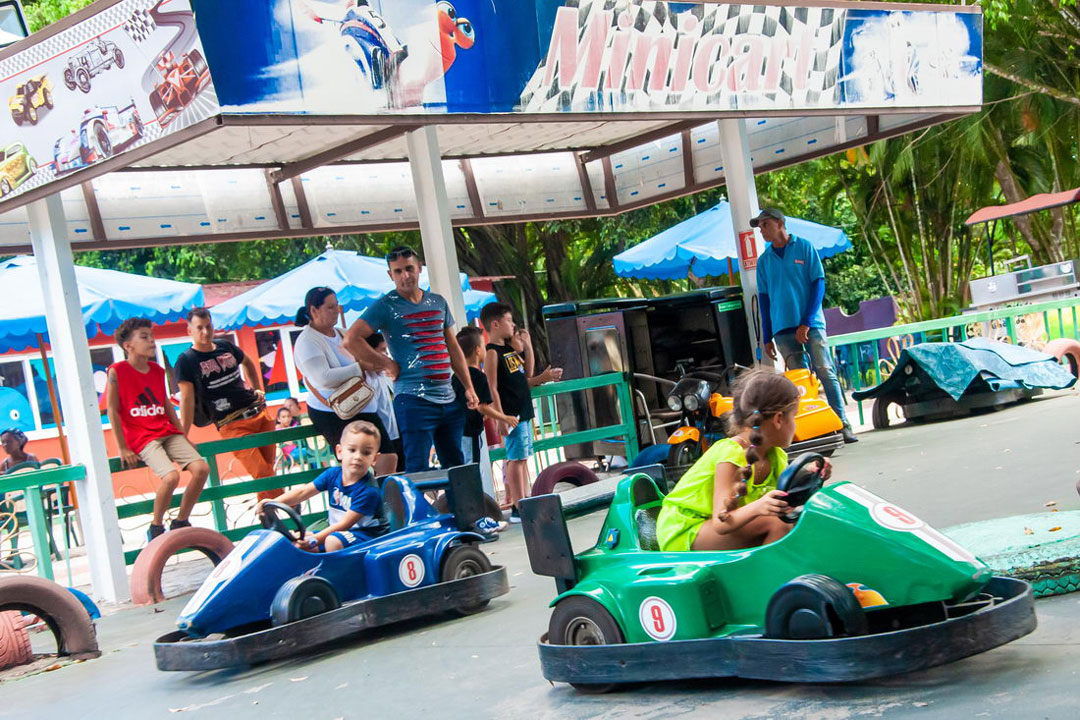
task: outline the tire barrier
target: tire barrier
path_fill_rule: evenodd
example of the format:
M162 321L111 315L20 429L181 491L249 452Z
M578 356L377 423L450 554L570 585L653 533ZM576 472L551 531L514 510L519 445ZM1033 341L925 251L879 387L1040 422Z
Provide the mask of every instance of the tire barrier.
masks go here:
M27 617L16 611L5 611L0 613L0 670L28 663L34 658L28 634L25 628Z
M37 616L48 625L56 640L58 654L73 659L97 658L100 654L93 622L81 602L66 588L54 582L33 576L16 576L7 578L0 578L0 611L15 610L33 614Z
M1043 352L1052 356L1060 361L1065 360L1074 377L1080 377L1080 344L1077 340L1066 338L1060 338L1051 341L1044 347Z
M560 483L569 483L579 487L598 482L599 478L591 469L576 461L566 461L549 466L541 472L534 483L530 495L535 496L549 494L555 492L555 486Z
M130 589L133 602L138 605L149 605L164 601L165 597L161 585L162 574L166 563L172 556L184 550L196 550L203 553L216 566L233 548L233 543L224 535L208 528L196 527L189 527L168 531L156 538L139 553L133 566L130 582Z
M485 493L483 498L485 517L489 517L498 520L502 520L504 516L501 507L495 499ZM431 505L438 513L450 513L449 504L445 493L441 493Z

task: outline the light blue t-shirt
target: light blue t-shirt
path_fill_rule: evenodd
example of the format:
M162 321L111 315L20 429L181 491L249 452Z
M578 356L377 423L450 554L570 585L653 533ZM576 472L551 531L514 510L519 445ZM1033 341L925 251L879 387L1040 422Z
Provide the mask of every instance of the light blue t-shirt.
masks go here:
M791 234L781 257L770 244L761 255L757 263L757 280L759 293L769 295L771 327L774 333L795 328L801 324L814 280L825 278L824 271L818 252L809 241ZM820 304L810 319L810 326L823 329L827 326Z
M363 314L362 318L373 330L382 331L386 338L391 355L400 367L400 373L394 384L395 394L409 394L437 404L448 404L456 399L451 383L453 373L444 332L455 323L444 297L426 290L420 302L415 304L400 296L395 289L375 301Z

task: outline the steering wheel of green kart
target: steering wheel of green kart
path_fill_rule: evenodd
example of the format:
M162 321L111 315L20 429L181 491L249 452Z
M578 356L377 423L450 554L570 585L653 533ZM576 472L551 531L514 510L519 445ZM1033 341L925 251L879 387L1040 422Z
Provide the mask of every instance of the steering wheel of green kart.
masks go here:
M299 513L293 507L277 502L270 501L264 503L259 518L262 525L265 529L274 530L282 534L291 542L299 542L304 539L306 532L306 527ZM286 514L296 527L296 535L288 528L283 520L276 514L279 510Z
M786 501L793 509L802 506L824 485L825 479L823 475L825 464L825 458L819 453L804 453L784 470L777 482L777 489L787 493ZM795 523L798 519L801 511L793 510L780 517L784 522ZM812 467L815 462L819 464L816 468Z

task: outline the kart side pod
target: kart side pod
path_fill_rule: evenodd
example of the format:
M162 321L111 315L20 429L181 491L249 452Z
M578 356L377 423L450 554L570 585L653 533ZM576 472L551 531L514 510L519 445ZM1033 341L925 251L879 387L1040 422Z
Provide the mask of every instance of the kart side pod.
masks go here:
M550 494L520 500L519 510L531 568L535 575L554 577L560 594L570 589L576 584L577 574L572 546L562 508L562 501L558 494Z

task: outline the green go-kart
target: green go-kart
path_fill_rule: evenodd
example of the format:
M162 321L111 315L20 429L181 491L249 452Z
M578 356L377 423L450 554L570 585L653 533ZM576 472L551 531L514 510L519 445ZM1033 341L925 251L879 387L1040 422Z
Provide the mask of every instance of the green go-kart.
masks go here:
M523 500L520 509L532 570L555 578L560 595L553 601L548 633L540 639L539 652L544 676L584 691L607 691L621 683L711 677L737 677L796 682L852 681L917 670L961 659L999 646L1032 632L1036 626L1032 590L1025 581L993 576L989 568L968 551L906 511L849 481L824 486L817 454L799 456L777 483L797 510L784 519L795 525L782 540L759 547L727 552L660 552L656 538L656 521L663 498L653 479L643 474L629 476L619 484L595 548L574 556L557 494Z

